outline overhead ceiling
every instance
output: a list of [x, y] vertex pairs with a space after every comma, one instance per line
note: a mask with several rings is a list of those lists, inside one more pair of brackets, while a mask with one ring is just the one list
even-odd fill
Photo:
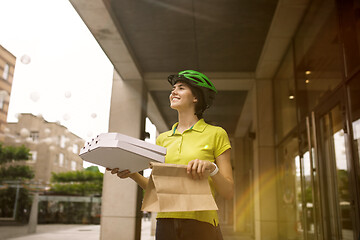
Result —
[[[194, 69], [205, 72], [254, 72], [256, 68], [269, 27], [277, 4], [277, 0], [250, 1], [246, 0], [230, 0], [222, 1], [208, 0], [204, 1], [186, 0], [177, 1], [167, 0], [110, 0], [110, 7], [122, 32], [122, 36], [126, 38], [128, 45], [136, 60], [141, 72], [176, 72], [187, 69]], [[213, 106], [205, 112], [204, 116], [207, 121], [221, 125], [231, 134], [235, 132], [236, 126], [248, 92], [241, 91], [219, 91], [217, 98]], [[169, 128], [177, 120], [177, 113], [169, 107], [169, 91], [154, 90], [150, 92]], [[167, 81], [165, 74], [163, 80]]]
[[124, 80], [143, 79], [168, 128], [177, 120], [177, 113], [169, 108], [169, 102], [168, 98], [170, 87], [166, 80], [168, 74], [187, 69], [198, 70], [207, 74], [219, 91], [214, 106], [206, 111], [205, 118], [224, 127], [230, 135], [240, 132], [244, 134], [244, 129], [239, 131], [239, 127], [246, 120], [248, 127], [251, 122], [251, 112], [244, 117], [243, 108], [248, 112], [252, 109], [248, 91], [252, 88], [252, 83], [255, 78], [264, 79], [271, 79], [280, 63], [307, 6], [308, 0], [287, 1], [269, 0], [225, 0], [221, 1], [211, 0], [102, 0], [70, 0], [73, 5], [105, 52], [117, 71]]
[[251, 72], [255, 71], [276, 6], [278, 0], [258, 0], [254, 1], [244, 0], [227, 0], [223, 1], [209, 0], [196, 1], [192, 0], [181, 0], [177, 1], [169, 0], [111, 0], [111, 8], [140, 67], [142, 72], [177, 72], [183, 69], [196, 69], [207, 72]]

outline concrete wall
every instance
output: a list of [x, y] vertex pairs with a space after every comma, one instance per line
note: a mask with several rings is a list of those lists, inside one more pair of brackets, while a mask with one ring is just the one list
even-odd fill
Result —
[[[46, 183], [50, 181], [52, 175], [51, 172], [57, 173], [75, 170], [79, 170], [83, 169], [83, 161], [78, 155], [79, 151], [84, 145], [84, 140], [72, 133], [65, 127], [55, 122], [48, 122], [42, 117], [24, 113], [19, 115], [18, 122], [12, 123], [8, 123], [7, 126], [4, 141], [4, 145], [18, 146], [25, 145], [33, 154], [34, 159], [10, 164], [18, 164], [27, 165], [34, 169], [35, 176], [35, 180]], [[63, 154], [63, 159], [61, 162], [58, 155]], [[72, 164], [75, 164], [75, 169], [72, 168]]]
[[[101, 239], [106, 240], [119, 240], [123, 239], [125, 240], [140, 239], [141, 225], [141, 215], [139, 211], [142, 197], [142, 192], [134, 181], [130, 179], [121, 179], [116, 176], [106, 172], [104, 176], [101, 221]], [[146, 90], [142, 80], [122, 80], [118, 74], [114, 71], [109, 126], [109, 132], [117, 132], [141, 139], [143, 137], [145, 129], [146, 97]]]
[[275, 157], [274, 134], [273, 100], [272, 93], [272, 81], [269, 79], [257, 79], [254, 90], [254, 110], [254, 124], [253, 128], [256, 135], [253, 146], [254, 150], [254, 203], [255, 225], [255, 239], [278, 239], [277, 208], [276, 168]]

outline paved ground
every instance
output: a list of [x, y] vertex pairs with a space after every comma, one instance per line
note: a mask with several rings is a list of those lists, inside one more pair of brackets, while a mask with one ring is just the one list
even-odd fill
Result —
[[[59, 226], [59, 229], [54, 229], [48, 232], [49, 226], [44, 226], [38, 225], [38, 229], [36, 234], [29, 234], [29, 235], [6, 238], [4, 239], [19, 240], [58, 240], [62, 239], [73, 240], [83, 239], [92, 240], [99, 240], [100, 226], [98, 225], [84, 225], [70, 226], [72, 225]], [[51, 226], [50, 228], [56, 227], [55, 226]], [[41, 228], [42, 230], [44, 232], [41, 232]]]
[[[55, 224], [41, 224], [37, 226], [37, 232], [34, 234], [27, 234], [28, 229], [27, 225], [23, 226], [0, 226], [0, 240], [65, 240], [85, 240], [100, 240], [100, 225], [77, 225]], [[142, 227], [141, 240], [155, 240], [155, 237], [150, 235], [151, 227], [151, 221], [145, 221], [143, 218], [142, 223]], [[224, 240], [253, 240], [249, 237], [243, 236], [226, 235], [228, 236], [224, 236]]]
[[[100, 225], [75, 225], [53, 224], [41, 224], [37, 226], [37, 230], [35, 234], [27, 234], [28, 226], [0, 226], [0, 240], [62, 240], [66, 239], [67, 240], [100, 240]], [[141, 240], [155, 240], [156, 237], [150, 236], [150, 228], [151, 226], [150, 221], [146, 221], [142, 220], [142, 229]]]

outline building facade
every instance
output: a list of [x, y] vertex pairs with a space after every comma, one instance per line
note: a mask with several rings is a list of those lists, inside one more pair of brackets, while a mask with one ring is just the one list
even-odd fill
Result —
[[2, 135], [6, 126], [9, 103], [13, 79], [16, 60], [16, 57], [7, 50], [2, 46], [0, 44], [0, 141], [4, 139]]
[[275, 150], [278, 181], [277, 187], [278, 223], [279, 239], [357, 239], [359, 235], [359, 189], [360, 119], [360, 78], [359, 26], [358, 13], [360, 5], [355, 1], [332, 1], [312, 1], [284, 56], [281, 64], [273, 80], [275, 132]]
[[62, 172], [79, 170], [83, 169], [83, 161], [78, 155], [80, 150], [83, 146], [85, 141], [71, 132], [65, 127], [55, 122], [48, 122], [41, 116], [35, 116], [31, 114], [20, 114], [18, 118], [18, 122], [12, 123], [8, 123], [5, 132], [5, 136], [4, 145], [19, 146], [24, 145], [31, 150], [32, 158], [25, 162], [21, 162], [18, 164], [25, 164], [33, 168], [35, 175], [34, 179], [45, 184], [49, 183], [52, 172], [57, 173]]

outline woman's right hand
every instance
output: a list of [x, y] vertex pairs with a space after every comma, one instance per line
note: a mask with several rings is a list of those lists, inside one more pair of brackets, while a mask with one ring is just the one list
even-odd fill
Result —
[[132, 173], [127, 169], [119, 172], [119, 169], [117, 168], [112, 169], [108, 168], [106, 168], [106, 170], [111, 172], [111, 174], [116, 174], [119, 178], [124, 179], [129, 177], [137, 183], [141, 188], [146, 189], [146, 187], [148, 183], [148, 179], [143, 176], [140, 174], [136, 172]]
[[117, 168], [112, 169], [108, 168], [106, 168], [106, 170], [111, 172], [111, 174], [116, 174], [118, 177], [123, 179], [126, 178], [130, 177], [130, 175], [134, 174], [132, 173], [127, 169], [119, 172], [119, 169]]

